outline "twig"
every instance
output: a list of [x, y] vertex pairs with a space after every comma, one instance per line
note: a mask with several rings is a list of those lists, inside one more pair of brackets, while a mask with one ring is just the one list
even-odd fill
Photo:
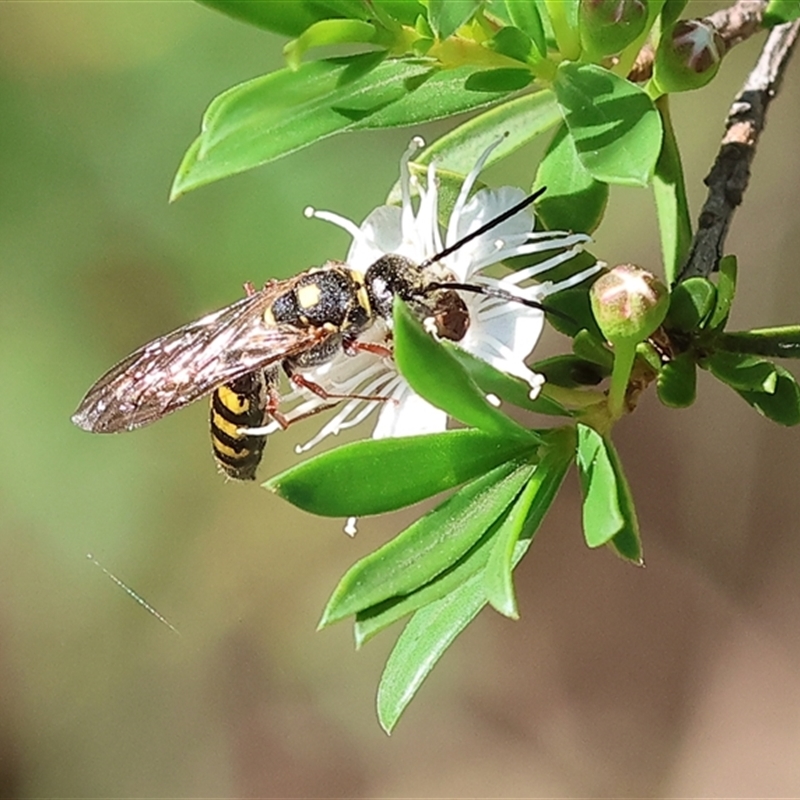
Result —
[[694, 276], [707, 276], [717, 268], [733, 213], [742, 200], [749, 181], [750, 167], [761, 132], [764, 127], [767, 108], [777, 93], [785, 70], [800, 32], [800, 20], [773, 28], [754, 67], [732, 105], [725, 123], [726, 130], [715, 162], [705, 180], [709, 192], [698, 221], [698, 227], [686, 262], [678, 276], [679, 281]]

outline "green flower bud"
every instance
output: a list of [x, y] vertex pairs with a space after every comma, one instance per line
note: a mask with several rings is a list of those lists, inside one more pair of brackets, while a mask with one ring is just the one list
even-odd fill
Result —
[[702, 20], [679, 20], [662, 35], [656, 54], [654, 65], [654, 80], [663, 92], [671, 92], [691, 90], [705, 86], [715, 75], [718, 70], [725, 48], [724, 42], [714, 27]]
[[669, 292], [663, 283], [652, 274], [631, 264], [617, 266], [595, 281], [590, 290], [590, 299], [595, 318], [606, 339], [614, 345], [622, 343], [636, 343], [644, 340], [652, 334], [664, 320], [669, 306]]
[[597, 58], [618, 53], [631, 43], [644, 31], [648, 17], [647, 0], [580, 0], [579, 13], [579, 23], [581, 43], [584, 50], [590, 58]]

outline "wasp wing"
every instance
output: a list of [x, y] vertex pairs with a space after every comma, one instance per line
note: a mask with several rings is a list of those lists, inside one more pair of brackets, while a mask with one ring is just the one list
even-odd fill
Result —
[[90, 388], [72, 418], [73, 423], [87, 431], [105, 433], [129, 430], [151, 423], [209, 393], [217, 386], [306, 350], [332, 334], [327, 330], [315, 327], [302, 328], [266, 322], [265, 316], [276, 296], [289, 286], [289, 281], [272, 284], [236, 303], [179, 328], [141, 347], [113, 367]]

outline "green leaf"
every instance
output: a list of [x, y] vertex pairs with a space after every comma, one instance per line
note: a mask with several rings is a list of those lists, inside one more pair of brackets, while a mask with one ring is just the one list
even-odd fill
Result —
[[418, 611], [406, 625], [388, 659], [378, 688], [377, 707], [380, 724], [387, 733], [391, 732], [408, 704], [412, 700], [423, 681], [456, 637], [477, 615], [486, 603], [481, 574], [477, 574], [448, 595]]
[[697, 331], [704, 325], [715, 308], [717, 299], [717, 290], [713, 283], [705, 278], [695, 276], [685, 280], [675, 286], [670, 297], [670, 306], [665, 322], [669, 328], [686, 333]]
[[430, 335], [425, 332], [421, 325], [400, 298], [396, 296], [394, 307], [394, 358], [399, 370], [417, 393], [434, 405], [444, 410], [451, 416], [468, 426], [478, 428], [492, 434], [531, 440], [535, 438], [535, 434], [521, 426], [490, 403], [485, 394], [472, 379], [456, 358]]
[[322, 60], [302, 64], [298, 70], [285, 69], [246, 82], [224, 92], [212, 102], [204, 115], [201, 133], [184, 157], [174, 181], [171, 196], [172, 200], [192, 189], [278, 158], [349, 127], [353, 124], [353, 116], [343, 110], [357, 105], [363, 113], [373, 112], [407, 94], [406, 80], [427, 74], [429, 66], [408, 61], [389, 61], [378, 64], [383, 54], [370, 53], [342, 59]]
[[549, 19], [556, 39], [559, 52], [564, 59], [575, 60], [581, 55], [581, 48], [578, 25], [578, 12], [580, 0], [544, 0], [544, 4], [549, 14]]
[[554, 400], [545, 396], [541, 393], [534, 399], [530, 398], [531, 386], [521, 379], [511, 376], [496, 369], [486, 362], [450, 343], [442, 342], [443, 346], [456, 358], [483, 392], [490, 394], [523, 408], [539, 413], [558, 416], [571, 416], [570, 412]]
[[594, 65], [563, 62], [559, 67], [554, 87], [565, 121], [574, 140], [579, 160], [596, 180], [608, 183], [645, 187], [652, 177], [661, 147], [662, 135], [661, 121], [652, 101], [646, 93], [630, 82]]
[[371, 0], [371, 5], [379, 10], [384, 12], [402, 24], [413, 27], [420, 15], [426, 15], [426, 9], [421, 3], [414, 0]]
[[723, 328], [727, 322], [736, 290], [737, 268], [737, 260], [735, 256], [729, 255], [723, 257], [720, 261], [717, 276], [717, 295], [716, 306], [707, 325], [712, 330], [718, 330]]
[[602, 436], [589, 426], [578, 423], [577, 463], [584, 497], [583, 508], [583, 523], [585, 540], [589, 547], [594, 548], [610, 542], [619, 555], [639, 565], [643, 564], [638, 522], [630, 490], [617, 454], [610, 440]]
[[534, 80], [534, 76], [528, 69], [507, 67], [493, 69], [474, 72], [466, 81], [465, 86], [468, 90], [478, 92], [510, 92], [519, 90], [527, 86]]
[[383, 61], [385, 53], [379, 52], [305, 63], [295, 71], [286, 69], [248, 81], [221, 94], [211, 104], [203, 117], [202, 130], [185, 155], [173, 182], [171, 200], [201, 186], [282, 157], [329, 136], [349, 130], [378, 128], [417, 124], [477, 108], [491, 102], [501, 96], [467, 91], [463, 82], [475, 69], [461, 68], [439, 72], [432, 70], [428, 62], [408, 59]]
[[762, 16], [762, 25], [767, 28], [792, 21], [800, 17], [800, 0], [770, 0]]
[[438, 38], [445, 39], [451, 36], [460, 27], [469, 21], [481, 4], [481, 0], [428, 0], [428, 22]]
[[474, 117], [439, 138], [429, 146], [415, 159], [415, 163], [427, 165], [435, 159], [438, 168], [450, 170], [462, 176], [468, 174], [489, 146], [500, 140], [487, 159], [486, 168], [498, 162], [517, 150], [560, 121], [561, 113], [552, 90], [542, 90], [509, 100]]
[[471, 549], [453, 564], [425, 585], [406, 595], [396, 596], [359, 611], [354, 626], [354, 636], [357, 649], [380, 632], [404, 617], [441, 599], [457, 589], [477, 573], [485, 568], [495, 540], [497, 530], [506, 517], [501, 515]]
[[526, 34], [535, 45], [540, 56], [544, 57], [547, 53], [547, 48], [544, 27], [535, 0], [504, 0], [510, 18], [515, 26]]
[[681, 13], [689, 0], [666, 0], [661, 11], [661, 26], [662, 30], [666, 30], [679, 18]]
[[782, 367], [775, 365], [776, 381], [775, 386], [772, 392], [756, 392], [737, 390], [738, 394], [761, 414], [766, 417], [785, 426], [793, 426], [800, 423], [800, 389], [794, 376]]
[[476, 430], [456, 430], [424, 436], [358, 441], [327, 452], [299, 464], [272, 478], [263, 485], [289, 502], [307, 511], [324, 516], [360, 516], [384, 513], [409, 505], [473, 479], [498, 465], [532, 451], [534, 446], [530, 440], [492, 436]]
[[575, 388], [597, 385], [610, 374], [609, 370], [604, 369], [596, 363], [571, 354], [563, 354], [536, 362], [531, 369], [544, 375], [548, 383], [565, 388]]
[[518, 28], [511, 26], [507, 26], [500, 29], [490, 41], [488, 45], [493, 51], [524, 63], [528, 62], [531, 57], [535, 59], [538, 55], [529, 36]]
[[295, 39], [285, 45], [283, 51], [290, 68], [298, 69], [304, 55], [310, 49], [337, 44], [362, 43], [371, 43], [375, 41], [378, 31], [374, 25], [366, 21], [355, 19], [333, 19], [316, 22]]
[[[494, 568], [501, 569], [503, 562], [497, 548], [497, 532], [504, 523], [508, 515], [500, 517], [475, 546], [453, 565], [423, 587], [407, 595], [393, 598], [358, 612], [354, 631], [358, 647], [379, 632], [408, 614], [442, 598], [453, 591], [487, 565], [490, 556], [496, 560]], [[570, 465], [574, 448], [574, 429], [570, 427], [547, 431], [548, 445], [543, 451], [542, 461], [530, 481], [539, 486], [526, 518], [523, 531], [513, 550], [513, 567], [517, 564], [524, 554], [557, 492]], [[484, 579], [493, 582], [499, 580], [499, 574], [490, 578], [486, 575]]]
[[622, 529], [616, 533], [611, 541], [611, 545], [618, 555], [637, 566], [644, 566], [639, 524], [630, 488], [617, 452], [610, 439], [606, 439], [605, 444], [616, 482], [618, 507], [623, 519]]
[[692, 228], [679, 149], [671, 122], [669, 107], [669, 95], [664, 95], [656, 101], [664, 132], [664, 136], [653, 179], [653, 189], [659, 226], [666, 281], [671, 287], [688, 255], [692, 239]]
[[662, 366], [657, 379], [657, 393], [660, 400], [664, 405], [673, 408], [684, 408], [689, 406], [696, 400], [696, 364], [690, 353], [682, 353]]
[[574, 435], [572, 429], [561, 429], [552, 438], [554, 446], [544, 450], [542, 458], [534, 473], [503, 521], [493, 540], [493, 544], [484, 574], [484, 587], [488, 601], [500, 613], [514, 619], [518, 618], [518, 614], [512, 572], [521, 557], [519, 546], [522, 536], [527, 538], [526, 547], [534, 536], [557, 494], [572, 460], [571, 450], [574, 446]]
[[[378, 708], [379, 718], [384, 729], [389, 733], [425, 678], [460, 632], [468, 625], [486, 603], [485, 574], [478, 572], [445, 596], [417, 611], [400, 636], [387, 662], [378, 691]], [[512, 558], [512, 566], [516, 566], [527, 551], [544, 515], [563, 480], [571, 460], [570, 452], [574, 446], [574, 433], [572, 427], [553, 432], [552, 450], [547, 456], [549, 468], [541, 473], [543, 482], [529, 513], [524, 533], [515, 546]]]
[[319, 627], [324, 627], [391, 598], [404, 596], [425, 585], [454, 564], [472, 548], [515, 499], [535, 469], [532, 463], [506, 462], [472, 482], [414, 523], [383, 546], [359, 561], [340, 580], [325, 608]]
[[588, 330], [583, 329], [578, 332], [573, 341], [572, 347], [574, 354], [599, 366], [605, 374], [610, 374], [612, 370], [614, 357], [613, 353], [606, 345], [604, 340], [600, 339], [593, 335]]
[[588, 546], [593, 548], [606, 544], [623, 529], [625, 522], [619, 506], [617, 481], [607, 442], [599, 433], [589, 426], [579, 423], [578, 427], [577, 461], [583, 494], [583, 526], [585, 539]]
[[[552, 315], [547, 319], [555, 329], [568, 336], [575, 337], [581, 329], [586, 329], [595, 339], [605, 342], [605, 338], [598, 327], [592, 311], [587, 288], [574, 287], [548, 295], [546, 299], [547, 305], [567, 316], [568, 320], [556, 315]], [[580, 254], [586, 258], [573, 260], [586, 266], [595, 261], [594, 257], [589, 254]]]
[[538, 167], [533, 186], [547, 186], [547, 191], [537, 203], [537, 216], [549, 230], [569, 230], [589, 233], [596, 229], [602, 219], [608, 199], [608, 184], [596, 181], [583, 166], [578, 156], [573, 139], [565, 125], [561, 125]]
[[737, 390], [771, 393], [775, 391], [778, 379], [777, 368], [772, 362], [758, 357], [734, 352], [717, 351], [704, 360], [703, 365], [717, 378]]
[[344, 2], [299, 2], [295, 0], [196, 0], [201, 4], [219, 11], [231, 17], [258, 27], [286, 36], [297, 36], [317, 21], [332, 18], [344, 18], [365, 19], [368, 13], [366, 5], [357, 0], [344, 0]]
[[766, 356], [776, 358], [800, 358], [800, 325], [789, 325], [775, 327], [736, 332], [729, 332], [718, 335], [714, 340], [715, 346], [725, 350], [737, 353]]
[[466, 66], [443, 70], [431, 70], [420, 77], [409, 79], [406, 83], [408, 93], [396, 102], [381, 109], [353, 125], [353, 129], [377, 129], [420, 124], [440, 119], [486, 106], [505, 96], [508, 91], [488, 92], [477, 92], [469, 90], [465, 85], [468, 79], [476, 71], [474, 66]]

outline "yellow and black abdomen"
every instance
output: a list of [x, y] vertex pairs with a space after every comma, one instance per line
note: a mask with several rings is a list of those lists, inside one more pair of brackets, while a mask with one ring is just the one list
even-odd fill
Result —
[[219, 466], [229, 477], [239, 480], [254, 480], [266, 443], [266, 435], [239, 433], [237, 429], [260, 427], [264, 425], [267, 415], [270, 383], [278, 377], [271, 371], [260, 371], [247, 374], [217, 388], [211, 396], [210, 424], [213, 453]]

